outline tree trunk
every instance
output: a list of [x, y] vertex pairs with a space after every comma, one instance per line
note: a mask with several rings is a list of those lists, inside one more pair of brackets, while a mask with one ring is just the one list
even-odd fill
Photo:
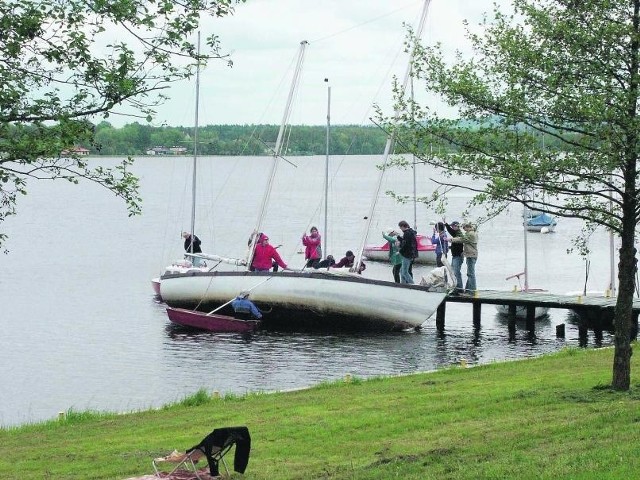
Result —
[[[630, 338], [634, 289], [635, 267], [635, 256], [628, 253], [623, 253], [624, 247], [620, 249], [619, 278], [619, 290], [615, 310], [614, 326], [615, 330], [614, 341], [615, 348], [614, 353], [613, 372], [612, 387], [616, 390], [627, 391], [630, 387], [631, 365], [630, 361], [632, 353]], [[636, 252], [632, 245], [631, 252]]]

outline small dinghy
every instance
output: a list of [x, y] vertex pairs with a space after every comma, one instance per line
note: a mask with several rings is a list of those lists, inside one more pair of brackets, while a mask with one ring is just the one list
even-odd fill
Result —
[[213, 332], [224, 333], [242, 333], [254, 331], [260, 325], [260, 320], [246, 320], [216, 313], [209, 313], [179, 308], [166, 307], [167, 313], [169, 318], [172, 323], [185, 327], [196, 328]]

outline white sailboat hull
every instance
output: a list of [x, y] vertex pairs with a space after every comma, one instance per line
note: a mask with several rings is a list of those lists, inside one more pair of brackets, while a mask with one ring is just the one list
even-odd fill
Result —
[[420, 327], [436, 310], [445, 298], [445, 293], [428, 291], [425, 287], [414, 285], [402, 285], [391, 282], [367, 279], [359, 275], [312, 272], [194, 272], [183, 274], [169, 274], [161, 276], [161, 296], [170, 307], [197, 308], [202, 311], [212, 310], [228, 302], [244, 290], [250, 290], [252, 299], [258, 306], [271, 312], [263, 316], [263, 325], [267, 326], [272, 322], [290, 328], [310, 326], [317, 327], [339, 327], [351, 329], [398, 330]]

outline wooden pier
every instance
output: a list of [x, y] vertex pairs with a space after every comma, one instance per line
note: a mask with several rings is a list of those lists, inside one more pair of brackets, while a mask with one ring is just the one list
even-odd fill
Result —
[[[543, 307], [575, 310], [581, 316], [593, 318], [613, 318], [613, 313], [616, 301], [616, 297], [603, 297], [573, 296], [536, 292], [484, 290], [477, 290], [474, 295], [448, 295], [436, 312], [436, 325], [438, 329], [444, 329], [447, 303], [460, 303], [471, 304], [473, 308], [473, 323], [476, 328], [480, 326], [482, 304], [497, 305], [509, 305], [509, 327], [515, 327], [516, 313], [516, 307], [521, 306], [527, 308], [526, 325], [528, 330], [535, 331], [535, 307]], [[638, 330], [638, 315], [640, 311], [640, 299], [635, 299], [633, 308], [634, 318], [632, 329], [632, 338], [636, 338]]]

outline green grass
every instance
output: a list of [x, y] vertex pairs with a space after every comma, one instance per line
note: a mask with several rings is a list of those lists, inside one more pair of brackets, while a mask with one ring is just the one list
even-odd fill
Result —
[[638, 477], [640, 470], [640, 386], [637, 381], [640, 358], [632, 357], [632, 389], [628, 392], [615, 392], [608, 388], [611, 379], [613, 349], [589, 350], [568, 349], [559, 353], [529, 360], [499, 363], [473, 368], [456, 367], [432, 373], [322, 384], [315, 388], [293, 392], [213, 398], [204, 390], [163, 409], [120, 415], [91, 412], [69, 412], [65, 419], [0, 430], [0, 479], [119, 479], [152, 473], [150, 459], [194, 445], [214, 427], [248, 425], [252, 436], [252, 451], [246, 474], [232, 476], [249, 480], [298, 479], [531, 479], [613, 479]]

